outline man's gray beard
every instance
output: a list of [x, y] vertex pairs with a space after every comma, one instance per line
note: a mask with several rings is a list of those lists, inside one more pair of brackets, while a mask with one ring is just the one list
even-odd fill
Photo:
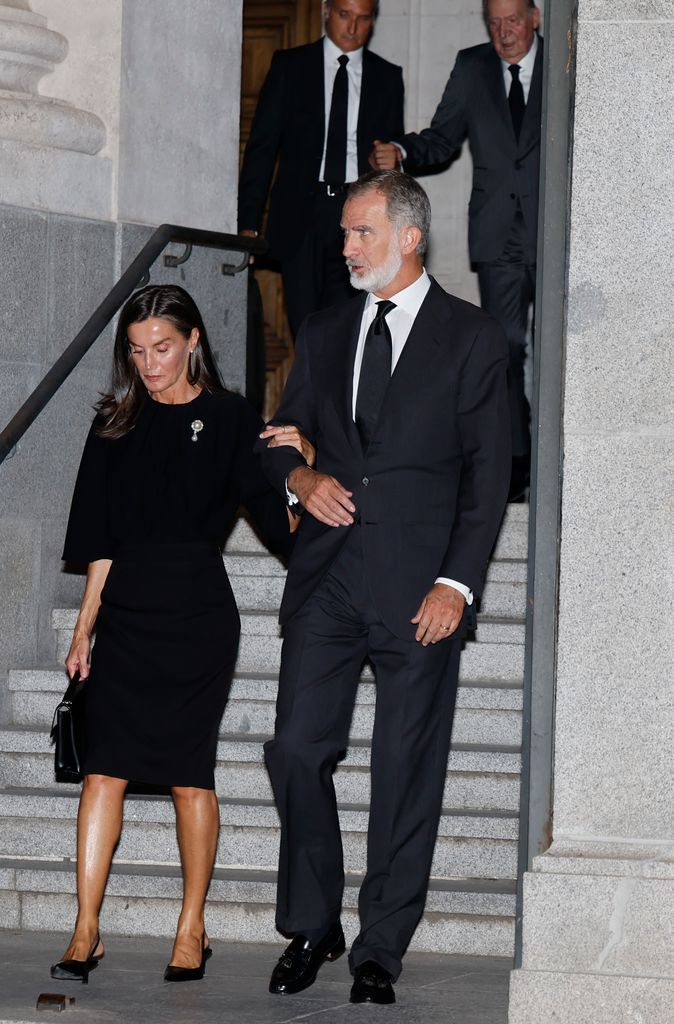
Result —
[[402, 255], [394, 242], [390, 249], [385, 263], [379, 268], [374, 268], [358, 276], [349, 269], [350, 283], [353, 288], [370, 292], [377, 292], [386, 287], [396, 276], [400, 270], [403, 262]]

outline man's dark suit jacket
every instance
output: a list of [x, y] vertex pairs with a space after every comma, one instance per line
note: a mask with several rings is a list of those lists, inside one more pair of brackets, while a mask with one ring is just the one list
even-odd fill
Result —
[[[274, 256], [291, 255], [298, 247], [310, 223], [323, 151], [325, 124], [323, 39], [313, 43], [275, 53], [261, 92], [246, 149], [239, 184], [239, 229], [260, 229], [267, 192], [277, 157], [279, 161], [276, 180], [272, 191], [267, 235]], [[370, 169], [367, 161], [375, 139], [396, 138], [404, 132], [402, 69], [365, 49], [363, 55], [361, 90], [357, 131], [358, 169], [360, 174]]]
[[[282, 624], [305, 603], [335, 558], [349, 529], [361, 529], [367, 576], [381, 619], [394, 635], [412, 641], [416, 628], [409, 622], [438, 575], [462, 582], [479, 595], [506, 501], [510, 475], [510, 431], [506, 380], [507, 344], [501, 328], [483, 310], [450, 295], [432, 282], [390, 381], [370, 447], [364, 455], [352, 415], [352, 376], [365, 296], [359, 296], [307, 318], [298, 336], [296, 359], [274, 421], [296, 424], [317, 447], [317, 470], [333, 476], [351, 491], [362, 525], [332, 528], [305, 512], [291, 559], [281, 610]], [[305, 461], [292, 447], [270, 448], [260, 443], [263, 467], [272, 484], [284, 495], [286, 475]], [[464, 615], [464, 629], [474, 613]]]
[[448, 160], [468, 137], [473, 159], [473, 184], [469, 207], [469, 250], [472, 263], [491, 262], [500, 257], [508, 239], [518, 201], [523, 213], [526, 231], [526, 261], [535, 264], [536, 255], [540, 152], [543, 40], [539, 38], [532, 79], [519, 141], [514, 132], [505, 89], [501, 62], [491, 42], [460, 51], [443, 95], [429, 127], [421, 132], [391, 138], [401, 142], [407, 153], [406, 167], [434, 165]]

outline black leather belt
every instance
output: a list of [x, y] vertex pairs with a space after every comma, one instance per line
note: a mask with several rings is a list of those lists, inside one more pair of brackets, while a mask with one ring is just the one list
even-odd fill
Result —
[[317, 183], [317, 193], [331, 197], [336, 197], [344, 195], [348, 188], [348, 183], [342, 184], [332, 185], [322, 181]]

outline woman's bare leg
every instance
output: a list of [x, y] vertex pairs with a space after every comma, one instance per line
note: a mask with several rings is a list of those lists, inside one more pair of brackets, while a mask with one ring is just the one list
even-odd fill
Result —
[[91, 954], [102, 955], [103, 943], [94, 945], [99, 928], [99, 914], [114, 851], [121, 832], [124, 795], [128, 784], [126, 780], [100, 775], [86, 775], [84, 781], [79, 805], [77, 827], [77, 886], [78, 910], [74, 933], [63, 959], [86, 960]]
[[219, 828], [219, 809], [215, 791], [189, 787], [173, 787], [172, 792], [176, 813], [177, 834], [183, 875], [183, 902], [170, 964], [174, 966], [189, 968], [199, 967], [201, 961], [202, 939], [205, 935], [204, 910], [205, 901], [215, 859]]

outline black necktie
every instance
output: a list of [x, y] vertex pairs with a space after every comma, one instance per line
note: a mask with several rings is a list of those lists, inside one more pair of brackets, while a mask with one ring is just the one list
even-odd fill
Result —
[[324, 182], [333, 185], [340, 185], [345, 183], [346, 177], [346, 151], [347, 129], [348, 89], [347, 65], [350, 58], [343, 53], [338, 60], [340, 66], [334, 80], [328, 125], [324, 175]]
[[377, 301], [377, 313], [366, 334], [357, 394], [355, 422], [361, 439], [363, 450], [367, 450], [377, 422], [382, 401], [391, 376], [392, 350], [391, 334], [385, 318], [390, 311], [395, 308], [395, 304], [388, 300]]
[[519, 77], [521, 69], [518, 64], [510, 64], [508, 69], [512, 77], [512, 80], [508, 98], [510, 110], [515, 136], [519, 140], [520, 133], [525, 111], [525, 104], [523, 88]]

